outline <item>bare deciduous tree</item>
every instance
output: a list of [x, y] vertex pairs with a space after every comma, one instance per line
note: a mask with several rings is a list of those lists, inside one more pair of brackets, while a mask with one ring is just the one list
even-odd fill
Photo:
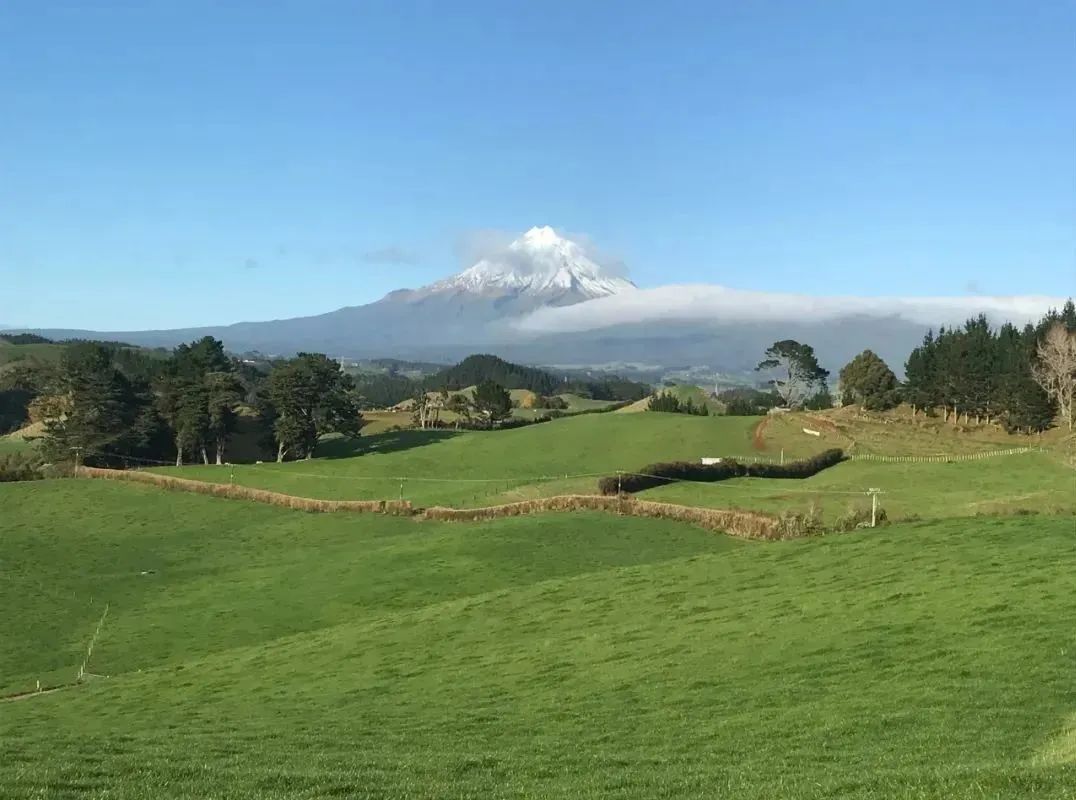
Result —
[[1073, 402], [1076, 391], [1076, 332], [1069, 332], [1063, 323], [1055, 322], [1048, 330], [1043, 340], [1039, 343], [1036, 354], [1037, 362], [1033, 367], [1034, 378], [1048, 395], [1052, 399], [1058, 404], [1059, 411], [1069, 430], [1073, 427]]

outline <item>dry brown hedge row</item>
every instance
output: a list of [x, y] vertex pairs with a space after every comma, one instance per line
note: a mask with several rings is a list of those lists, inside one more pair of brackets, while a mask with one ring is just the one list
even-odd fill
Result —
[[599, 511], [641, 517], [667, 519], [694, 524], [704, 528], [745, 538], [768, 539], [783, 538], [778, 518], [759, 513], [729, 509], [711, 509], [638, 500], [629, 496], [614, 497], [595, 495], [564, 495], [482, 508], [460, 509], [437, 507], [426, 509], [422, 515], [428, 519], [451, 521], [477, 521], [539, 513], [569, 511]]
[[309, 512], [333, 512], [344, 511], [412, 515], [429, 520], [467, 522], [551, 512], [597, 511], [632, 516], [673, 520], [696, 525], [714, 531], [750, 539], [774, 539], [789, 538], [795, 533], [777, 517], [761, 513], [736, 509], [712, 509], [639, 500], [631, 496], [565, 495], [480, 508], [462, 509], [439, 507], [416, 509], [407, 501], [346, 501], [310, 499], [242, 486], [211, 483], [143, 472], [81, 467], [78, 474], [87, 477], [151, 484], [162, 488], [258, 502]]
[[249, 500], [296, 510], [312, 512], [334, 512], [343, 511], [410, 515], [414, 509], [409, 501], [386, 501], [324, 500], [301, 497], [236, 485], [205, 482], [139, 471], [102, 469], [90, 467], [81, 467], [78, 474], [89, 477], [151, 484], [163, 488], [229, 498]]

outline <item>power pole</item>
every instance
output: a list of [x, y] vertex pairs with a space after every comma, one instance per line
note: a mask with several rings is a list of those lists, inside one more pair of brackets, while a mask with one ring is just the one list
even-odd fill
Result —
[[876, 527], [878, 496], [883, 491], [878, 488], [869, 488], [868, 493], [871, 497], [872, 501], [871, 516], [871, 528]]

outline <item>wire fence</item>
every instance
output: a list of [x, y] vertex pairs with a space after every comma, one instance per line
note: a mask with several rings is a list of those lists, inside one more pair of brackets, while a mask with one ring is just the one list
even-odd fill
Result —
[[975, 461], [997, 457], [1045, 452], [1042, 447], [1021, 447], [1002, 450], [985, 451], [976, 453], [954, 454], [908, 455], [897, 456], [873, 454], [850, 454], [846, 457], [852, 461], [867, 461], [885, 463], [945, 463]]

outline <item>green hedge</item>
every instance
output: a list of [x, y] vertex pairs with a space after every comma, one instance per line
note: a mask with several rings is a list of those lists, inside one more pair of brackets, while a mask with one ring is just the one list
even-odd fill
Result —
[[843, 450], [830, 449], [809, 459], [779, 465], [775, 464], [757, 463], [746, 464], [732, 460], [710, 465], [694, 462], [674, 462], [656, 463], [645, 466], [635, 472], [601, 478], [598, 485], [600, 493], [604, 495], [615, 495], [619, 491], [625, 493], [634, 493], [680, 480], [704, 482], [715, 482], [737, 477], [751, 477], [801, 479], [809, 477], [844, 460]]

